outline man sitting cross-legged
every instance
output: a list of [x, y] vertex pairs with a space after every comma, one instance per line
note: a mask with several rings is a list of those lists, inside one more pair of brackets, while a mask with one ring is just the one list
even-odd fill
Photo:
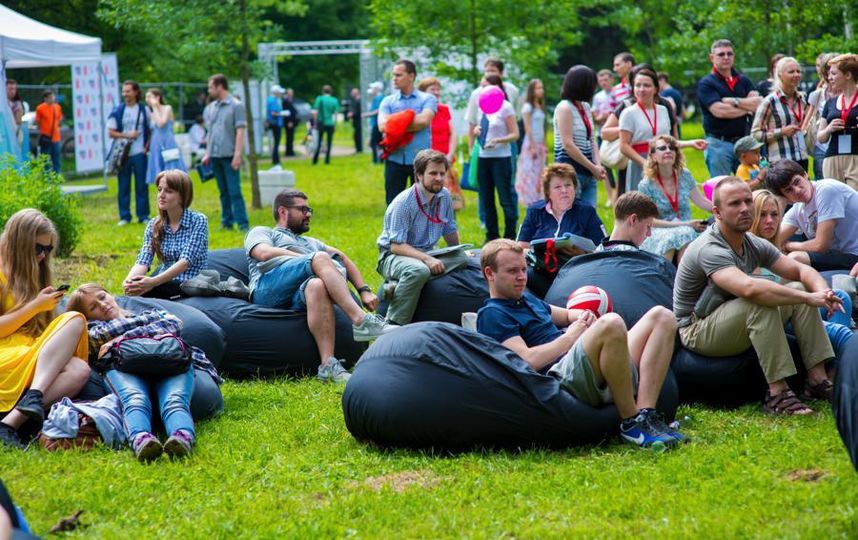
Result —
[[379, 272], [385, 280], [397, 280], [387, 314], [387, 320], [392, 324], [401, 325], [411, 323], [423, 286], [435, 275], [440, 275], [449, 270], [443, 261], [426, 253], [434, 248], [439, 239], [443, 236], [448, 246], [458, 245], [459, 239], [451, 197], [444, 184], [449, 166], [445, 154], [429, 149], [419, 151], [414, 160], [414, 172], [417, 180], [412, 187], [399, 193], [387, 208], [384, 217], [384, 228], [377, 242], [380, 253], [378, 267]]
[[495, 339], [518, 355], [534, 369], [558, 378], [562, 387], [592, 407], [614, 402], [622, 420], [620, 427], [622, 440], [643, 447], [658, 443], [671, 446], [688, 438], [666, 426], [655, 407], [672, 355], [677, 325], [670, 311], [660, 306], [652, 308], [638, 323], [628, 330], [619, 315], [610, 312], [597, 319], [591, 311], [569, 310], [550, 305], [526, 291], [527, 265], [523, 249], [514, 241], [499, 238], [484, 245], [481, 254], [481, 267], [489, 286], [490, 297], [478, 313], [477, 326], [478, 331]]
[[307, 204], [307, 195], [297, 190], [287, 189], [276, 195], [273, 205], [276, 228], [255, 227], [248, 234], [245, 240], [250, 278], [251, 301], [264, 306], [307, 311], [309, 328], [317, 345], [322, 360], [317, 374], [320, 379], [344, 383], [350, 376], [334, 355], [335, 333], [334, 305], [338, 305], [353, 323], [354, 340], [369, 341], [379, 336], [389, 327], [381, 317], [363, 312], [350, 294], [347, 279], [354, 285], [364, 306], [371, 310], [376, 308], [378, 301], [354, 264], [344, 253], [313, 238], [300, 235], [309, 230], [312, 209]]
[[614, 204], [614, 228], [609, 238], [603, 240], [601, 244], [597, 246], [596, 251], [637, 251], [642, 243], [651, 235], [653, 220], [659, 216], [658, 208], [648, 196], [638, 191], [631, 191], [620, 196]]
[[[739, 354], [753, 346], [769, 388], [762, 410], [768, 413], [782, 415], [809, 414], [813, 412], [787, 387], [786, 378], [796, 373], [783, 325], [791, 321], [807, 373], [806, 397], [831, 400], [833, 388], [823, 365], [835, 356], [817, 308], [842, 309], [839, 299], [815, 269], [783, 255], [769, 242], [747, 232], [752, 227], [754, 208], [751, 188], [738, 177], [726, 177], [717, 184], [713, 196], [715, 223], [690, 244], [678, 267], [674, 290], [674, 312], [679, 324], [679, 333], [683, 346], [705, 356], [721, 357]], [[752, 275], [761, 266], [786, 280], [798, 282], [804, 287], [787, 286]]]

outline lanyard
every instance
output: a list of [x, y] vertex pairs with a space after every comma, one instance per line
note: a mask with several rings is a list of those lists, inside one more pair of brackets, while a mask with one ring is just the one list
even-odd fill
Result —
[[657, 105], [654, 101], [653, 106], [653, 118], [651, 122], [649, 115], [644, 108], [639, 100], [636, 105], [640, 108], [652, 130], [653, 137], [657, 136]]
[[577, 100], [572, 102], [578, 111], [585, 125], [587, 139], [590, 140], [592, 136], [592, 126], [589, 117], [585, 112], [583, 106]]
[[660, 173], [656, 173], [656, 178], [660, 186], [661, 190], [667, 199], [669, 203], [675, 214], [678, 214], [679, 207], [678, 192], [678, 184], [677, 175], [674, 170], [673, 175], [675, 184], [674, 187], [674, 197], [672, 198], [668, 193], [661, 178]]
[[423, 207], [424, 205], [419, 193], [418, 184], [415, 182], [414, 187], [415, 196], [418, 204], [418, 207], [422, 213], [430, 223], [437, 224], [441, 223], [442, 221], [440, 218], [440, 204], [436, 211], [435, 216], [431, 216], [425, 211]]
[[797, 106], [797, 110], [788, 104], [787, 97], [779, 94], [779, 98], [782, 103], [789, 109], [792, 114], [794, 119], [798, 125], [801, 125], [803, 116], [804, 116], [801, 99], [800, 95], [796, 91], [795, 99], [795, 103]]
[[851, 100], [847, 109], [846, 104], [845, 95], [841, 95], [838, 99], [842, 99], [842, 106], [840, 114], [842, 120], [846, 123], [848, 117], [855, 105], [858, 100], [858, 91], [856, 91]]
[[733, 92], [738, 81], [738, 77], [731, 76], [727, 78], [720, 73], [713, 67], [712, 72], [726, 84], [731, 92]]

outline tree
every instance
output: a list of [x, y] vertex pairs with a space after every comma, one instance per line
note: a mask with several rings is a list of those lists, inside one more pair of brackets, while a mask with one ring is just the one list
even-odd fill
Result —
[[380, 53], [392, 56], [398, 51], [414, 52], [428, 62], [431, 70], [450, 79], [477, 83], [482, 69], [478, 59], [481, 54], [491, 54], [502, 58], [510, 67], [508, 75], [514, 78], [544, 76], [557, 60], [559, 49], [578, 43], [582, 37], [578, 10], [590, 3], [585, 1], [560, 0], [547, 5], [542, 2], [518, 2], [514, 4], [504, 0], [437, 0], [406, 2], [399, 0], [370, 0], [370, 9], [376, 45]]
[[276, 10], [286, 14], [300, 16], [306, 12], [306, 4], [301, 0], [223, 0], [217, 3], [206, 0], [185, 0], [181, 3], [165, 2], [161, 0], [102, 0], [97, 16], [117, 26], [144, 33], [153, 40], [169, 43], [170, 47], [163, 61], [180, 61], [188, 70], [209, 75], [216, 72], [234, 75], [237, 67], [243, 85], [248, 123], [248, 138], [251, 149], [249, 153], [253, 208], [261, 208], [261, 202], [258, 180], [258, 171], [252, 113], [249, 101], [250, 91], [249, 82], [252, 71], [259, 72], [261, 68], [251, 64], [251, 50], [260, 41], [272, 38], [280, 30], [263, 15], [268, 11]]

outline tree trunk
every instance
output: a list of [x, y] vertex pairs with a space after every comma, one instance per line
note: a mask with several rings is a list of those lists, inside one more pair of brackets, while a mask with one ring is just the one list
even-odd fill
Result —
[[250, 175], [252, 194], [252, 208], [257, 209], [261, 208], [261, 199], [258, 176], [258, 169], [257, 156], [255, 146], [255, 132], [251, 105], [250, 101], [251, 97], [249, 82], [249, 43], [247, 35], [247, 9], [246, 0], [240, 0], [239, 5], [241, 17], [241, 26], [242, 30], [241, 43], [241, 76], [245, 99], [245, 106], [247, 121], [248, 152], [250, 168]]

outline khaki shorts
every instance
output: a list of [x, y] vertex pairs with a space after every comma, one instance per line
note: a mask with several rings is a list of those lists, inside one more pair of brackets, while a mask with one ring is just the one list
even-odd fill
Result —
[[[583, 340], [579, 338], [570, 350], [556, 363], [549, 370], [549, 374], [559, 379], [560, 385], [577, 398], [595, 407], [613, 403], [613, 397], [610, 389], [605, 382], [600, 384], [593, 370], [592, 365], [584, 349]], [[637, 394], [639, 376], [636, 364], [629, 362], [632, 379], [633, 394]]]

